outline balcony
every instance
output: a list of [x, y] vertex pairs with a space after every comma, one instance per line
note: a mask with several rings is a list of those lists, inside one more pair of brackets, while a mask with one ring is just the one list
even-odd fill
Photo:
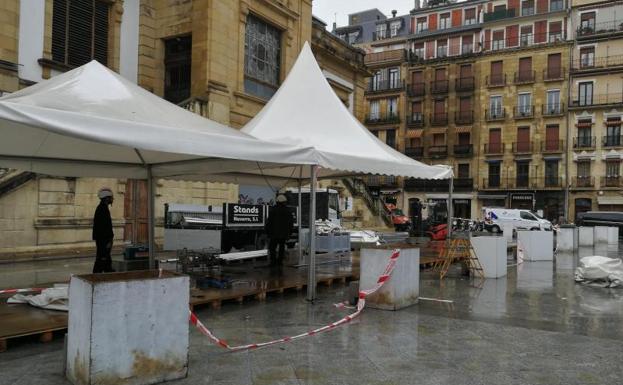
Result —
[[400, 117], [397, 113], [395, 114], [371, 114], [367, 115], [365, 120], [365, 124], [370, 125], [394, 124], [398, 124], [401, 122]]
[[587, 56], [582, 59], [574, 60], [572, 67], [572, 72], [591, 71], [609, 68], [619, 67], [623, 66], [623, 55], [613, 55], [611, 56], [600, 56], [602, 57]]
[[[448, 180], [430, 180], [410, 178], [405, 179], [405, 189], [409, 191], [445, 192], [449, 192], [449, 184]], [[454, 178], [453, 184], [454, 188], [454, 191], [472, 191], [474, 188], [473, 178]]]
[[487, 87], [491, 88], [500, 87], [504, 87], [506, 84], [506, 74], [494, 74], [486, 77], [486, 81]]
[[482, 183], [481, 188], [485, 190], [489, 190], [496, 189], [494, 190], [502, 189], [506, 189], [507, 185], [506, 180], [502, 178], [498, 175], [489, 175], [489, 178], [484, 178]]
[[600, 178], [600, 187], [603, 188], [616, 188], [618, 189], [623, 187], [623, 178], [620, 176], [603, 176], [601, 177]]
[[364, 61], [366, 65], [385, 63], [394, 63], [392, 62], [401, 63], [406, 60], [406, 50], [402, 49], [397, 49], [395, 50], [391, 50], [379, 52], [371, 53], [367, 53], [364, 58]]
[[473, 124], [474, 120], [473, 113], [473, 111], [459, 111], [455, 112], [455, 119], [454, 121], [456, 125], [468, 125]]
[[473, 154], [473, 145], [471, 144], [456, 144], [458, 145], [454, 145], [453, 153], [455, 157], [471, 157]]
[[527, 175], [519, 175], [513, 178], [508, 178], [507, 184], [507, 188], [510, 189], [520, 190], [525, 189], [538, 189], [538, 182], [539, 182], [538, 178], [530, 177]]
[[580, 26], [577, 30], [577, 38], [579, 39], [602, 35], [609, 35], [623, 32], [623, 20], [617, 20], [613, 21], [597, 23], [593, 25], [584, 27]]
[[366, 94], [380, 93], [385, 92], [393, 92], [400, 91], [404, 90], [404, 82], [400, 80], [384, 80], [382, 81], [370, 81], [366, 90]]
[[575, 188], [593, 188], [595, 185], [595, 178], [590, 176], [578, 176], [572, 178], [572, 187]]
[[394, 176], [383, 176], [373, 175], [365, 177], [367, 186], [378, 187], [398, 187], [398, 178]]
[[448, 146], [446, 145], [434, 145], [436, 146], [432, 146], [428, 147], [428, 155], [430, 158], [437, 159], [446, 158], [448, 155]]
[[440, 113], [435, 113], [431, 114], [430, 123], [433, 126], [443, 126], [448, 124], [448, 115], [445, 111]]
[[546, 175], [542, 180], [543, 184], [541, 185], [546, 189], [561, 189], [563, 188], [563, 184], [562, 177], [552, 176], [548, 176]]
[[505, 147], [503, 143], [491, 143], [487, 144], [484, 144], [484, 148], [483, 148], [485, 156], [486, 155], [503, 155], [504, 153]]
[[602, 146], [605, 148], [610, 148], [623, 147], [623, 140], [621, 136], [610, 135], [608, 136], [603, 136], [602, 141]]
[[565, 112], [565, 108], [564, 103], [556, 103], [552, 104], [546, 104], [542, 105], [542, 115], [545, 117], [555, 117], [564, 116]]
[[419, 159], [419, 158], [423, 158], [424, 152], [424, 147], [420, 146], [416, 147], [406, 147], [405, 150], [404, 154], [409, 157]]
[[563, 81], [565, 78], [565, 68], [563, 67], [553, 67], [549, 68], [549, 67], [543, 70], [543, 79], [545, 82], [556, 81]]
[[513, 110], [513, 115], [514, 119], [529, 119], [534, 117], [534, 106], [530, 106], [520, 105], [519, 106], [515, 106]]
[[434, 94], [441, 94], [448, 93], [449, 91], [449, 81], [447, 80], [436, 80], [431, 82], [431, 93]]
[[407, 116], [407, 126], [414, 128], [419, 128], [424, 127], [425, 123], [423, 114], [418, 112], [414, 112], [409, 116]]
[[623, 96], [620, 92], [615, 94], [611, 94], [583, 95], [581, 98], [577, 95], [572, 96], [572, 100], [569, 108], [577, 108], [597, 106], [616, 105], [623, 105]]
[[459, 78], [455, 79], [455, 90], [458, 92], [466, 92], [473, 91], [475, 88], [475, 79], [472, 75], [472, 77]]
[[534, 151], [534, 146], [533, 142], [529, 141], [525, 142], [513, 142], [512, 145], [512, 150], [513, 154], [517, 155], [520, 154], [530, 154]]
[[574, 137], [573, 148], [576, 150], [582, 150], [595, 149], [596, 145], [596, 137], [594, 136], [582, 136], [580, 137]]
[[514, 84], [518, 85], [525, 84], [530, 84], [535, 82], [536, 76], [536, 71], [526, 71], [522, 72], [516, 72], [514, 75]]
[[505, 108], [495, 108], [497, 109], [489, 110], [485, 110], [485, 115], [486, 121], [501, 121], [505, 120], [506, 117]]
[[564, 150], [564, 141], [562, 140], [547, 140], [541, 143], [541, 152], [544, 153], [551, 154], [558, 153], [562, 153]]
[[417, 97], [421, 97], [425, 95], [425, 83], [414, 83], [407, 86], [407, 92], [408, 96], [412, 98]]
[[491, 22], [499, 20], [501, 20], [509, 18], [514, 18], [516, 15], [516, 10], [514, 9], [505, 9], [501, 10], [491, 12], [488, 12], [484, 14], [484, 22]]

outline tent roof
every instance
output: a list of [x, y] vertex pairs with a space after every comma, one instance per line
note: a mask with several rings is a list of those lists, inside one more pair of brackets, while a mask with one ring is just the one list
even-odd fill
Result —
[[216, 171], [223, 172], [230, 170], [256, 170], [260, 167], [278, 168], [286, 164], [315, 164], [317, 160], [311, 149], [259, 140], [239, 131], [204, 118], [168, 102], [129, 81], [95, 61], [12, 94], [0, 99], [0, 166], [49, 174], [67, 176], [100, 176], [142, 178], [147, 176], [146, 165], [151, 165], [154, 177], [175, 177], [190, 173], [201, 175]]
[[[355, 118], [339, 99], [327, 81], [316, 61], [308, 43], [306, 43], [290, 73], [277, 92], [259, 114], [244, 127], [242, 131], [262, 140], [302, 146], [313, 146], [319, 161], [318, 165], [322, 167], [321, 176], [328, 177], [332, 175], [373, 174], [403, 176], [427, 179], [446, 179], [452, 177], [452, 169], [447, 166], [430, 166], [414, 160], [406, 156], [383, 143]], [[263, 175], [285, 176], [283, 170], [264, 170]]]

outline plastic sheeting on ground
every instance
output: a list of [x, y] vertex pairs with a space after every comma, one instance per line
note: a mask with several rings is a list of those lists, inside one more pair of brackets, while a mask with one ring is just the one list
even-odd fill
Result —
[[588, 256], [580, 259], [580, 267], [577, 268], [575, 272], [575, 278], [576, 282], [581, 282], [602, 287], [609, 287], [611, 288], [621, 286], [623, 283], [623, 260], [616, 258], [617, 259], [600, 256]]
[[17, 294], [9, 298], [7, 302], [10, 304], [25, 304], [49, 310], [68, 311], [68, 290], [69, 286], [66, 284], [57, 284], [52, 288], [44, 289], [40, 294], [34, 295], [29, 295]]

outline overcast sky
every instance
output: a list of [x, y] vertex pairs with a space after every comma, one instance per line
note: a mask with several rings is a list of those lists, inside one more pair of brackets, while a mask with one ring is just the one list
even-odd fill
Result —
[[327, 23], [330, 30], [334, 21], [336, 21], [338, 26], [345, 26], [348, 22], [348, 14], [373, 8], [377, 8], [386, 15], [391, 15], [392, 10], [397, 10], [399, 15], [403, 15], [408, 14], [410, 10], [414, 8], [414, 0], [313, 0], [313, 14]]

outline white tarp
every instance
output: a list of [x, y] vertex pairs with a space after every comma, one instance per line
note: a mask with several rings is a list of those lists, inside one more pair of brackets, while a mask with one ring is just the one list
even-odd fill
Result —
[[55, 284], [54, 287], [45, 289], [39, 294], [35, 295], [27, 295], [17, 294], [11, 297], [7, 301], [8, 304], [28, 304], [32, 306], [49, 310], [68, 311], [68, 304], [69, 300], [68, 295], [68, 284]]
[[[307, 42], [288, 76], [277, 92], [259, 114], [244, 127], [242, 131], [262, 140], [302, 146], [312, 146], [316, 151], [321, 169], [320, 176], [324, 178], [334, 176], [358, 174], [376, 174], [412, 177], [426, 179], [448, 179], [453, 175], [449, 166], [429, 166], [414, 160], [388, 146], [382, 142], [357, 120], [340, 100], [327, 81], [313, 55], [310, 47]], [[298, 172], [294, 173], [289, 169], [271, 170], [263, 169], [261, 175], [298, 178]], [[309, 170], [304, 170], [303, 178], [309, 177]]]
[[617, 259], [600, 256], [588, 256], [580, 259], [580, 266], [576, 269], [575, 276], [575, 280], [578, 282], [583, 282], [604, 287], [615, 287], [623, 285], [623, 261], [617, 257]]
[[311, 149], [261, 141], [239, 131], [204, 118], [170, 103], [138, 86], [98, 63], [93, 61], [83, 66], [4, 97], [0, 101], [0, 166], [59, 176], [121, 177], [147, 179], [146, 165], [151, 165], [154, 177], [181, 177], [188, 173], [203, 175], [216, 171], [222, 172], [299, 164], [315, 164], [317, 160]]

